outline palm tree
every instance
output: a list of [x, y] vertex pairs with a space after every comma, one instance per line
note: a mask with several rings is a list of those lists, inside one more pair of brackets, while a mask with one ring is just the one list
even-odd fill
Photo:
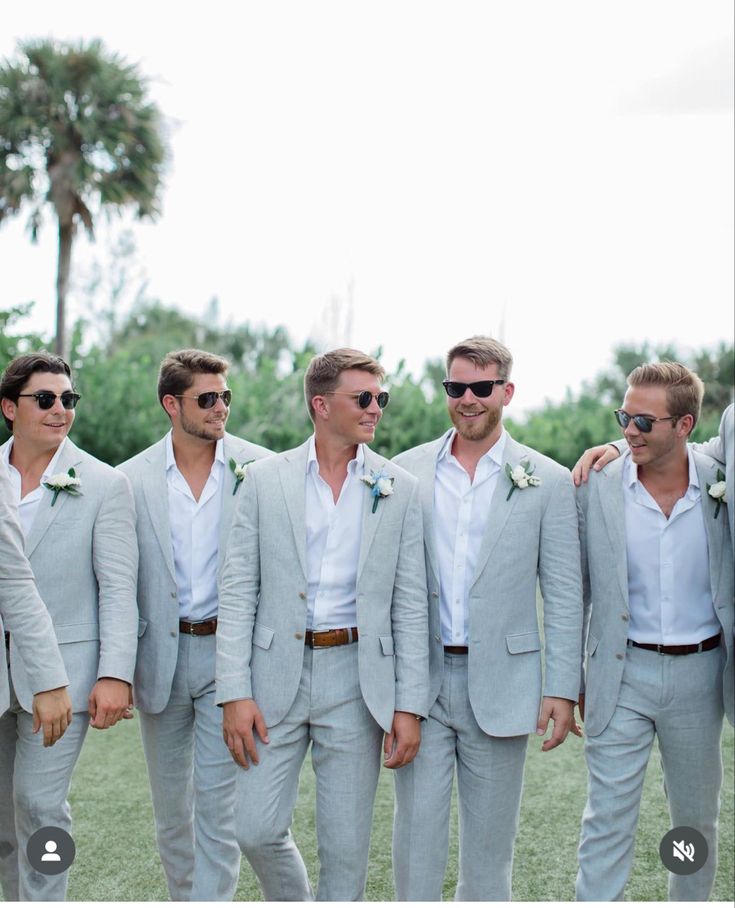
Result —
[[19, 42], [15, 57], [0, 64], [0, 222], [30, 205], [29, 227], [32, 241], [36, 240], [45, 206], [49, 204], [58, 222], [56, 351], [62, 356], [65, 349], [65, 304], [69, 283], [72, 247], [77, 226], [81, 223], [93, 239], [94, 218], [103, 208], [121, 211], [124, 206], [133, 205], [139, 217], [154, 217], [158, 212], [161, 179], [166, 155], [162, 117], [156, 105], [146, 99], [147, 85], [136, 67], [106, 49], [100, 40], [71, 44], [45, 39]]

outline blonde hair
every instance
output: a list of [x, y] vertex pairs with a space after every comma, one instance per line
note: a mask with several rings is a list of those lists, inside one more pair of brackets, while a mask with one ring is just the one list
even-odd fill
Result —
[[690, 414], [693, 418], [692, 430], [699, 419], [704, 391], [704, 384], [697, 374], [678, 362], [663, 361], [656, 363], [646, 363], [638, 366], [627, 376], [627, 382], [630, 387], [651, 386], [665, 387], [667, 404], [671, 416], [681, 417]]
[[338, 385], [341, 373], [350, 369], [355, 369], [365, 371], [375, 376], [382, 382], [385, 376], [385, 371], [378, 361], [363, 352], [349, 348], [340, 348], [317, 356], [312, 359], [307, 369], [304, 380], [304, 394], [310, 417], [314, 421], [314, 410], [312, 404], [313, 397], [325, 394], [336, 389]]
[[475, 366], [484, 367], [495, 364], [498, 368], [498, 372], [500, 380], [508, 380], [513, 366], [513, 357], [508, 348], [500, 342], [488, 336], [476, 335], [457, 344], [450, 349], [446, 358], [447, 377], [453, 362], [456, 358], [464, 358], [470, 360]]

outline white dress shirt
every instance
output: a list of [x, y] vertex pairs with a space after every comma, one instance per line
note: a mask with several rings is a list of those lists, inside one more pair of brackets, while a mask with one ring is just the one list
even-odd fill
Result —
[[39, 504], [44, 494], [54, 494], [43, 486], [56, 471], [56, 466], [67, 439], [63, 439], [42, 475], [39, 485], [21, 499], [22, 485], [22, 478], [20, 473], [10, 462], [10, 456], [13, 445], [12, 437], [3, 454], [13, 490], [15, 495], [15, 503], [18, 508], [18, 515], [24, 538], [27, 539], [35, 518]]
[[452, 431], [438, 453], [434, 497], [434, 526], [435, 544], [439, 565], [441, 634], [444, 645], [467, 646], [469, 638], [469, 595], [493, 497], [501, 471], [507, 434], [504, 429], [497, 443], [478, 460], [474, 481], [451, 452], [456, 431]]
[[713, 603], [709, 571], [709, 553], [702, 509], [702, 495], [693, 456], [688, 452], [689, 484], [685, 495], [677, 501], [668, 520], [654, 499], [638, 479], [637, 466], [629, 456], [622, 472], [624, 494], [630, 617], [628, 638], [641, 643], [655, 643], [667, 645], [694, 644], [717, 634], [720, 630]]
[[305, 480], [307, 587], [307, 628], [317, 631], [356, 626], [356, 587], [361, 538], [363, 507], [369, 488], [359, 479], [365, 473], [363, 445], [358, 445], [356, 457], [348, 463], [347, 474], [336, 504], [330, 487], [320, 475], [314, 436], [310, 438]]
[[169, 516], [180, 618], [189, 621], [209, 620], [217, 615], [218, 605], [217, 576], [219, 557], [219, 535], [225, 467], [223, 438], [217, 441], [211, 472], [197, 503], [188, 484], [176, 465], [171, 432], [166, 435], [166, 475], [168, 491]]

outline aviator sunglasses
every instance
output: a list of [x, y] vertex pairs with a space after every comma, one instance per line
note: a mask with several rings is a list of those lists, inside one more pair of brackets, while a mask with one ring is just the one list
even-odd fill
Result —
[[76, 392], [66, 391], [60, 395], [47, 391], [34, 392], [36, 393], [20, 394], [17, 397], [34, 398], [40, 410], [48, 410], [52, 408], [57, 398], [59, 398], [65, 410], [75, 409], [76, 405], [82, 396]]
[[212, 391], [204, 392], [196, 396], [192, 395], [172, 395], [179, 399], [192, 399], [197, 401], [199, 407], [205, 410], [213, 408], [216, 404], [217, 400], [221, 398], [225, 406], [229, 408], [232, 397], [232, 392], [229, 388], [221, 391]]
[[661, 421], [674, 420], [681, 418], [678, 416], [670, 416], [657, 418], [641, 415], [632, 415], [621, 409], [618, 409], [614, 411], [618, 424], [625, 430], [632, 420], [640, 432], [645, 433], [651, 433], [654, 423]]
[[333, 391], [325, 392], [325, 394], [340, 394], [349, 396], [356, 400], [360, 409], [367, 409], [370, 405], [374, 397], [381, 411], [386, 408], [389, 402], [390, 396], [388, 391], [382, 391], [375, 395], [367, 390], [357, 393], [342, 391]]
[[457, 381], [445, 380], [442, 383], [448, 396], [457, 399], [461, 398], [469, 387], [475, 397], [484, 398], [491, 396], [495, 385], [501, 385], [505, 384], [505, 380], [486, 380], [466, 383]]

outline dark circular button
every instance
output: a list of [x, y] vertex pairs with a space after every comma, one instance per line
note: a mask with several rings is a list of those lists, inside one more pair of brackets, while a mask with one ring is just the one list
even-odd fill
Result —
[[678, 875], [690, 875], [703, 868], [708, 858], [708, 844], [702, 833], [692, 827], [680, 826], [672, 829], [664, 835], [661, 841], [659, 851], [661, 860], [667, 870]]
[[46, 875], [57, 875], [68, 870], [75, 858], [75, 844], [70, 834], [59, 827], [48, 826], [40, 829], [31, 835], [28, 841], [26, 851], [29, 862], [35, 870]]

